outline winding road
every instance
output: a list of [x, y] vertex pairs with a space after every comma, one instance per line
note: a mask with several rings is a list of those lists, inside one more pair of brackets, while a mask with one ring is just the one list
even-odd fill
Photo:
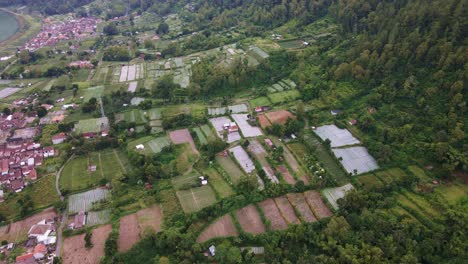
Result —
[[[62, 241], [63, 236], [62, 233], [64, 227], [66, 222], [66, 208], [62, 210], [61, 222], [59, 227], [57, 231], [57, 237], [56, 250], [55, 254], [59, 257], [61, 253]], [[61, 192], [59, 186], [59, 182], [60, 176], [65, 166], [70, 160], [74, 158], [74, 154], [70, 156], [70, 157], [62, 166], [56, 174], [56, 180], [55, 185], [56, 191], [59, 196], [61, 201], [64, 201], [64, 197]]]

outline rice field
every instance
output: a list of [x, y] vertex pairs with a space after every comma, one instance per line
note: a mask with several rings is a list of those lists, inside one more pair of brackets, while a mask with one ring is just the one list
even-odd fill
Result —
[[70, 195], [68, 199], [68, 211], [70, 214], [77, 213], [81, 211], [85, 211], [86, 212], [92, 209], [93, 203], [101, 201], [107, 199], [111, 193], [106, 189], [98, 188], [92, 190], [81, 193]]
[[226, 172], [230, 177], [233, 183], [237, 183], [243, 175], [244, 177], [245, 175], [244, 173], [238, 166], [229, 156], [225, 157], [218, 155], [217, 154], [216, 159], [216, 160], [220, 165]]
[[234, 192], [232, 188], [214, 168], [207, 168], [209, 169], [205, 170], [206, 176], [208, 176], [208, 180], [210, 184], [214, 189], [217, 194], [222, 198], [228, 197], [234, 194]]
[[267, 96], [273, 104], [279, 104], [293, 101], [301, 97], [299, 91], [294, 89], [295, 90], [290, 90], [281, 92], [271, 93], [267, 95]]

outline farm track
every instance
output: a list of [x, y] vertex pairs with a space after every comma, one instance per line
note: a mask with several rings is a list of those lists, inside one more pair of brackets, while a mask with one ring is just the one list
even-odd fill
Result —
[[120, 158], [114, 148], [113, 151], [113, 152], [117, 159], [123, 171], [126, 173], [127, 171], [122, 162]]

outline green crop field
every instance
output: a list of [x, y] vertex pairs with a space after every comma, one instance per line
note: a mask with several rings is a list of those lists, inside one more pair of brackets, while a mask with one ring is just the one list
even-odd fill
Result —
[[254, 99], [249, 102], [252, 108], [260, 106], [269, 106], [271, 103], [268, 97], [259, 97], [255, 99]]
[[205, 136], [199, 127], [197, 127], [192, 130], [195, 132], [200, 143], [200, 144], [204, 145], [208, 143], [208, 142]]
[[120, 121], [124, 120], [128, 123], [134, 123], [138, 125], [142, 124], [146, 124], [148, 121], [145, 116], [143, 111], [138, 109], [134, 109], [132, 110], [116, 114], [116, 120]]
[[278, 41], [277, 43], [282, 47], [288, 49], [295, 49], [303, 47], [303, 42], [301, 40], [297, 39], [292, 39], [290, 40], [286, 40]]
[[79, 133], [92, 132], [96, 133], [102, 131], [103, 129], [104, 128], [108, 126], [108, 121], [107, 117], [103, 118], [95, 118], [80, 120], [78, 122], [75, 126], [75, 132]]
[[[141, 151], [143, 153], [147, 155], [152, 155], [152, 154], [161, 152], [163, 148], [170, 145], [171, 143], [168, 137], [167, 136], [163, 136], [155, 138], [151, 136], [148, 136], [135, 140], [128, 143], [127, 148], [129, 150], [137, 151]], [[136, 146], [140, 144], [144, 144], [144, 149], [142, 150], [136, 150]]]
[[202, 175], [194, 171], [191, 172], [193, 173], [188, 173], [188, 174], [175, 177], [173, 177], [171, 181], [174, 188], [177, 189], [187, 189], [183, 187], [190, 187], [199, 182], [199, 177]]
[[[77, 156], [68, 162], [65, 166], [62, 172], [59, 183], [62, 190], [75, 191], [84, 189], [99, 185], [103, 179], [109, 181], [113, 178], [120, 177], [128, 168], [128, 161], [123, 154], [116, 150], [108, 150], [100, 152], [93, 152], [86, 156]], [[87, 167], [91, 165], [96, 165], [96, 171], [89, 171]]]
[[212, 205], [216, 202], [216, 196], [214, 192], [210, 186], [206, 185], [201, 187], [193, 188], [186, 190], [177, 191], [176, 194], [185, 213], [189, 213], [198, 211], [205, 207]]
[[104, 86], [98, 86], [89, 88], [83, 90], [83, 100], [86, 102], [90, 100], [91, 98], [95, 98], [97, 99], [101, 97], [103, 95], [104, 91]]
[[439, 194], [449, 203], [451, 204], [455, 204], [459, 202], [462, 198], [466, 198], [468, 194], [468, 186], [463, 184], [455, 183], [453, 184], [447, 185], [443, 185], [437, 188], [436, 191]]
[[239, 181], [241, 177], [245, 175], [235, 162], [228, 156], [229, 157], [223, 157], [217, 156], [216, 159], [217, 161], [221, 166], [228, 174], [231, 178], [232, 182], [236, 183], [237, 182]]
[[409, 171], [419, 179], [420, 181], [425, 182], [429, 181], [431, 180], [429, 176], [428, 177], [424, 170], [419, 167], [415, 165], [413, 165], [408, 167]]
[[160, 108], [155, 108], [147, 110], [146, 111], [148, 116], [150, 120], [158, 120], [162, 119], [162, 112]]
[[167, 106], [162, 109], [161, 109], [163, 117], [173, 117], [182, 114], [186, 114], [191, 115], [195, 118], [203, 118], [205, 115], [205, 109], [206, 109], [205, 105], [201, 104], [183, 104], [181, 105], [175, 105]]
[[407, 191], [403, 191], [402, 193], [403, 195], [414, 203], [425, 212], [428, 216], [433, 217], [437, 216], [439, 213], [425, 198], [421, 196], [411, 192]]
[[218, 172], [213, 168], [210, 168], [204, 171], [209, 178], [208, 181], [215, 190], [219, 195], [222, 198], [228, 197], [234, 194], [234, 192], [230, 185], [226, 182]]
[[207, 138], [208, 141], [212, 141], [217, 138], [213, 132], [210, 126], [209, 126], [205, 124], [200, 127], [202, 131]]
[[278, 104], [292, 101], [297, 99], [301, 96], [298, 90], [289, 90], [287, 91], [274, 93], [268, 94], [268, 97], [273, 104]]
[[38, 210], [47, 207], [51, 206], [54, 202], [59, 201], [59, 197], [55, 190], [55, 174], [51, 174], [43, 176], [19, 193], [11, 196], [6, 200], [0, 204], [0, 214], [7, 217], [7, 219], [11, 219], [15, 217], [19, 214], [20, 210], [18, 202], [19, 199], [23, 199], [26, 195], [30, 196], [33, 202], [33, 210]]
[[406, 173], [402, 170], [398, 168], [393, 168], [386, 170], [377, 172], [374, 174], [384, 182], [388, 184], [393, 182], [396, 181], [400, 180], [404, 177]]
[[366, 174], [358, 177], [357, 180], [358, 182], [364, 186], [364, 188], [371, 190], [372, 189], [378, 189], [384, 187], [384, 183], [380, 180], [374, 174], [370, 173], [371, 174]]

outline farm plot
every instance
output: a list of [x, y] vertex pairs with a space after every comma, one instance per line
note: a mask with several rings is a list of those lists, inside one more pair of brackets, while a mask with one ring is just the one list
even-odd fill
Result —
[[89, 226], [99, 225], [108, 223], [111, 219], [111, 210], [109, 209], [105, 209], [107, 210], [96, 211], [92, 211], [87, 213], [86, 221], [86, 225]]
[[216, 201], [216, 196], [214, 192], [209, 185], [205, 185], [205, 186], [183, 190], [177, 191], [176, 194], [185, 213], [190, 213], [198, 211], [215, 203]]
[[249, 54], [250, 54], [254, 57], [258, 59], [259, 59], [263, 60], [268, 58], [269, 56], [269, 54], [268, 54], [264, 51], [258, 47], [256, 46], [252, 46], [250, 47], [249, 48]]
[[276, 204], [285, 220], [290, 224], [300, 224], [300, 220], [297, 217], [295, 213], [293, 208], [289, 202], [289, 201], [285, 196], [281, 196], [274, 199]]
[[279, 183], [278, 179], [275, 175], [273, 170], [270, 165], [266, 159], [267, 154], [265, 150], [261, 144], [255, 139], [251, 140], [250, 141], [250, 145], [249, 143], [248, 149], [255, 157], [260, 163], [266, 175], [270, 180], [271, 182], [275, 183]]
[[268, 119], [271, 124], [278, 124], [282, 125], [286, 124], [286, 123], [289, 118], [293, 119], [297, 119], [296, 118], [293, 114], [286, 110], [276, 110], [278, 111], [274, 111], [268, 112], [264, 114]]
[[138, 81], [133, 81], [129, 83], [128, 88], [128, 92], [133, 93], [135, 93], [136, 90], [138, 85]]
[[208, 115], [216, 116], [219, 115], [223, 115], [227, 113], [230, 114], [247, 113], [248, 111], [248, 106], [245, 104], [239, 104], [235, 105], [229, 106], [228, 107], [208, 108]]
[[323, 126], [317, 127], [315, 131], [314, 132], [323, 140], [329, 139], [331, 142], [330, 146], [334, 148], [337, 147], [341, 147], [351, 145], [360, 144], [360, 141], [353, 136], [347, 129], [341, 129], [339, 128], [335, 125], [325, 125]]
[[294, 156], [289, 149], [289, 148], [276, 138], [272, 136], [272, 139], [273, 143], [277, 146], [282, 146], [284, 151], [283, 154], [284, 157], [286, 162], [290, 166], [292, 171], [296, 173], [300, 180], [302, 180], [305, 184], [309, 184], [309, 180], [308, 177]]
[[104, 246], [105, 242], [109, 236], [112, 231], [112, 225], [106, 225], [97, 228], [92, 231], [92, 236], [91, 240], [93, 247], [89, 249], [85, 247], [85, 242], [84, 238], [85, 234], [78, 235], [70, 237], [65, 239], [63, 245], [63, 252], [62, 257], [63, 263], [69, 263], [76, 264], [74, 263], [87, 264], [95, 264], [100, 262], [100, 260], [104, 254]]
[[277, 207], [273, 199], [268, 199], [259, 203], [259, 205], [262, 210], [264, 214], [266, 219], [270, 222], [270, 226], [272, 230], [283, 230], [288, 228], [288, 226]]
[[258, 116], [258, 120], [260, 125], [263, 129], [272, 125], [271, 123], [264, 114], [259, 114]]
[[365, 187], [363, 188], [369, 189], [367, 190], [379, 189], [384, 187], [384, 183], [377, 177], [373, 174], [369, 173], [371, 174], [366, 174], [358, 177], [357, 181]]
[[333, 208], [337, 210], [339, 208], [337, 202], [339, 199], [344, 198], [347, 192], [355, 188], [350, 184], [347, 184], [345, 185], [340, 187], [332, 188], [327, 188], [322, 191], [324, 195], [332, 206]]
[[244, 207], [236, 211], [236, 217], [240, 225], [245, 232], [253, 234], [260, 234], [265, 232], [266, 230], [259, 213], [254, 205], [251, 205]]
[[203, 133], [204, 133], [208, 140], [209, 141], [213, 140], [215, 135], [213, 133], [211, 129], [208, 125], [203, 125], [200, 127]]
[[323, 200], [319, 192], [315, 191], [306, 191], [304, 194], [305, 199], [317, 218], [320, 219], [332, 216], [332, 212], [330, 210], [326, 205]]
[[133, 106], [137, 106], [142, 102], [146, 99], [145, 98], [139, 97], [135, 97], [131, 99], [130, 104]]
[[92, 207], [94, 203], [107, 199], [109, 195], [109, 190], [101, 188], [96, 189], [85, 192], [71, 195], [68, 200], [68, 210], [71, 214], [80, 212], [81, 211], [89, 211]]
[[340, 162], [348, 173], [356, 174], [360, 174], [375, 170], [379, 168], [379, 167], [375, 159], [370, 155], [365, 147], [349, 147], [351, 148], [337, 149], [332, 149], [332, 151], [336, 157], [340, 160]]
[[296, 181], [287, 168], [283, 165], [280, 165], [275, 168], [281, 173], [281, 174], [283, 178], [288, 184], [293, 185], [297, 182]]
[[234, 192], [232, 188], [231, 187], [214, 168], [210, 168], [205, 171], [207, 176], [209, 177], [209, 181], [211, 185], [219, 195], [222, 198], [228, 197], [234, 194]]
[[161, 231], [161, 226], [163, 219], [163, 214], [160, 206], [158, 205], [152, 207], [140, 210], [138, 212], [125, 216], [120, 219], [118, 243], [118, 252], [124, 252], [128, 250], [140, 240], [145, 234], [146, 230], [150, 230], [158, 232]]
[[143, 111], [142, 111], [138, 109], [132, 109], [132, 110], [116, 114], [115, 116], [116, 122], [123, 121], [125, 121], [129, 123], [134, 123], [138, 125], [145, 124], [148, 122], [148, 121]]
[[107, 117], [103, 117], [101, 118], [96, 118], [81, 120], [80, 119], [76, 125], [75, 123], [75, 132], [80, 134], [83, 133], [89, 132], [96, 133], [100, 132], [109, 128], [109, 121]]
[[277, 43], [282, 47], [288, 49], [297, 49], [303, 47], [304, 47], [303, 41], [302, 41], [298, 39], [293, 39], [289, 40], [285, 40], [279, 41]]
[[[150, 155], [161, 152], [163, 148], [169, 146], [171, 143], [168, 137], [166, 136], [159, 137], [155, 138], [150, 136], [148, 136], [130, 142], [128, 143], [127, 148], [128, 150], [132, 150], [141, 152], [147, 155]], [[144, 149], [138, 150], [136, 148], [137, 145], [141, 145], [141, 143], [144, 147]]]
[[223, 237], [238, 236], [239, 234], [236, 228], [230, 215], [226, 214], [218, 220], [206, 228], [200, 235], [197, 239], [197, 243], [202, 243], [216, 237]]
[[196, 127], [194, 128], [193, 129], [193, 130], [196, 134], [200, 144], [205, 145], [209, 142], [208, 141], [206, 137], [200, 128], [201, 127]]
[[314, 215], [306, 201], [303, 194], [301, 193], [289, 193], [291, 194], [287, 194], [287, 197], [290, 202], [297, 210], [301, 215], [302, 219], [307, 222], [313, 222], [317, 221], [317, 219]]
[[173, 186], [176, 190], [181, 189], [186, 189], [186, 188], [194, 185], [197, 184], [198, 181], [201, 174], [200, 174], [194, 170], [192, 172], [187, 174], [174, 177], [173, 177], [171, 181]]
[[181, 130], [177, 130], [169, 132], [169, 136], [173, 144], [182, 144], [186, 143], [190, 144], [193, 153], [197, 154], [199, 153], [196, 147], [192, 137], [188, 129], [179, 129]]
[[299, 91], [294, 89], [295, 90], [290, 90], [281, 92], [273, 93], [268, 94], [267, 96], [273, 104], [279, 104], [293, 101], [301, 97], [301, 95]]
[[261, 106], [269, 106], [271, 103], [267, 96], [266, 98], [265, 96], [263, 97], [259, 97], [250, 101], [249, 103], [252, 108], [258, 107]]
[[[119, 156], [119, 152], [113, 150], [111, 151], [94, 152], [86, 156], [78, 156], [68, 162], [65, 166], [60, 178], [59, 184], [61, 188], [70, 191], [74, 191], [79, 190], [100, 184], [101, 180], [105, 179], [109, 181], [113, 178], [121, 177], [126, 170], [125, 164], [129, 163], [124, 155]], [[90, 166], [95, 166], [95, 170], [90, 170]]]
[[53, 208], [49, 208], [39, 213], [34, 215], [33, 215], [23, 220], [11, 223], [0, 227], [0, 240], [5, 240], [9, 242], [14, 242], [25, 241], [27, 238], [28, 232], [32, 225], [35, 224], [44, 219], [53, 219], [58, 215]]
[[240, 146], [235, 146], [229, 150], [233, 155], [237, 161], [238, 163], [246, 173], [250, 173], [254, 171], [255, 169], [254, 163], [253, 162], [248, 155], [244, 149]]
[[233, 182], [236, 183], [240, 180], [241, 177], [245, 175], [235, 162], [228, 156], [226, 157], [220, 156], [222, 155], [216, 155], [216, 160], [227, 173], [230, 177]]
[[104, 86], [98, 86], [94, 87], [88, 88], [83, 91], [83, 101], [87, 102], [92, 98], [97, 98], [95, 99], [101, 98], [104, 92]]
[[[143, 78], [144, 76], [144, 68], [143, 64], [133, 64], [135, 65], [122, 66], [120, 70], [120, 76], [118, 79], [119, 82], [123, 82], [132, 81]], [[118, 73], [118, 67], [117, 69], [117, 75]], [[113, 74], [116, 75], [116, 73]]]
[[398, 168], [392, 168], [390, 169], [389, 169], [381, 171], [375, 173], [376, 176], [385, 183], [389, 184], [390, 183], [401, 180], [405, 176], [405, 172], [402, 170]]
[[0, 91], [0, 99], [6, 98], [7, 97], [21, 90], [21, 88], [14, 88], [9, 87], [5, 88], [1, 90]]
[[248, 114], [232, 114], [232, 117], [235, 121], [241, 130], [244, 137], [255, 137], [263, 135], [263, 134], [260, 128], [252, 126], [247, 122], [248, 118]]
[[417, 166], [413, 165], [411, 166], [409, 166], [408, 169], [411, 173], [417, 177], [421, 182], [430, 181], [431, 179], [424, 171], [424, 170]]
[[150, 120], [161, 120], [162, 118], [162, 109], [160, 108], [154, 108], [146, 111], [148, 116]]

